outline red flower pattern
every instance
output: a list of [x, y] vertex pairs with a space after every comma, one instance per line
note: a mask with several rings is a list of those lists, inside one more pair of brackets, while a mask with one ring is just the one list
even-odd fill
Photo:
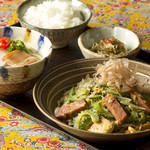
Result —
[[52, 140], [54, 141], [50, 141], [46, 144], [48, 144], [48, 146], [52, 147], [56, 147], [60, 146], [61, 142], [60, 144], [60, 141], [56, 141]]
[[13, 121], [15, 122], [11, 122], [10, 125], [10, 126], [14, 127], [18, 125], [20, 123]]
[[4, 122], [7, 121], [7, 117], [3, 116], [0, 116], [0, 122]]
[[5, 141], [4, 140], [0, 140], [0, 145], [5, 145]]
[[49, 138], [43, 137], [42, 138], [38, 138], [36, 141], [39, 143], [44, 144], [48, 143], [50, 140]]
[[127, 6], [131, 4], [128, 2], [120, 2], [120, 5], [124, 5]]
[[7, 150], [15, 150], [12, 148], [7, 148]]

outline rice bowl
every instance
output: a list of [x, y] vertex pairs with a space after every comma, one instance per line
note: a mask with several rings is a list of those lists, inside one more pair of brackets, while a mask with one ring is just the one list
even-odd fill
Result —
[[60, 29], [77, 26], [78, 25], [82, 23], [84, 19], [78, 8], [72, 5], [71, 6], [71, 1], [65, 2], [67, 1], [63, 1], [58, 0], [54, 1], [45, 1], [41, 4], [36, 5], [38, 6], [33, 6], [29, 7], [24, 15], [23, 19], [32, 25], [43, 28], [54, 29]]
[[[32, 25], [24, 20], [24, 16], [28, 9], [29, 8], [32, 6], [36, 6], [43, 3], [43, 0], [37, 0], [39, 1], [33, 0], [27, 0], [29, 1], [25, 1], [18, 7], [17, 11], [17, 15], [22, 27], [23, 27], [35, 30], [40, 32], [44, 35], [48, 37], [51, 41], [53, 46], [53, 49], [62, 48], [68, 45], [70, 41], [81, 34], [85, 29], [92, 15], [92, 13], [89, 7], [84, 3], [79, 0], [63, 0], [63, 2], [70, 2], [71, 6], [77, 8], [78, 14], [81, 14], [83, 21], [78, 25], [72, 26], [74, 27], [61, 28], [55, 29], [57, 28], [50, 28], [52, 29], [47, 28], [39, 27]], [[59, 22], [57, 16], [57, 22]], [[44, 10], [45, 9], [42, 9], [42, 13]], [[44, 0], [45, 3], [46, 0]], [[65, 10], [64, 13], [66, 13]], [[73, 22], [75, 21], [73, 20], [72, 20]], [[53, 0], [56, 1], [58, 0]], [[64, 21], [67, 22], [69, 21]], [[33, 14], [35, 14], [34, 12]], [[60, 16], [59, 17], [60, 19]]]

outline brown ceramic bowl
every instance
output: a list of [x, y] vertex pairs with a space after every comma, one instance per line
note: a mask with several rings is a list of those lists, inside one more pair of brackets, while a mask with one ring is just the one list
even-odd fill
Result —
[[[25, 13], [28, 9], [28, 8], [32, 6], [36, 6], [39, 4], [43, 3], [43, 0], [31, 0], [27, 0], [20, 4], [17, 10], [17, 15], [21, 24], [22, 27], [24, 27], [35, 30], [40, 32], [44, 35], [48, 37], [51, 41], [54, 49], [60, 48], [64, 47], [69, 44], [69, 40], [70, 41], [81, 34], [85, 29], [90, 19], [91, 19], [92, 13], [88, 6], [86, 4], [79, 0], [74, 1], [72, 0], [63, 0], [63, 2], [71, 2], [72, 6], [77, 7], [81, 14], [83, 15], [84, 19], [83, 23], [76, 26], [62, 29], [51, 29], [39, 27], [32, 25], [28, 22], [26, 22], [23, 18], [23, 17]], [[44, 0], [44, 1], [48, 1], [46, 0]]]
[[[57, 105], [58, 100], [62, 97], [64, 92], [68, 90], [74, 85], [77, 83], [88, 74], [93, 74], [95, 71], [93, 67], [100, 63], [103, 63], [104, 59], [102, 60], [101, 60], [97, 58], [90, 58], [88, 59], [81, 59], [63, 64], [57, 67], [52, 70], [46, 75], [43, 77], [41, 77], [35, 85], [33, 91], [33, 95], [34, 101], [39, 110], [47, 117], [56, 123], [61, 127], [72, 134], [84, 139], [96, 142], [109, 141], [128, 141], [142, 138], [146, 136], [150, 135], [150, 130], [144, 131], [137, 133], [132, 133], [128, 134], [122, 133], [110, 133], [108, 134], [96, 133], [82, 130], [71, 127], [65, 124], [59, 120], [55, 118], [54, 113], [54, 111]], [[138, 72], [137, 77], [138, 78], [140, 83], [142, 83], [148, 79], [150, 79], [150, 66], [146, 64], [135, 61], [130, 60], [128, 65], [132, 68], [136, 68]], [[148, 90], [150, 86], [150, 82], [143, 87], [142, 88], [144, 90]], [[139, 84], [139, 88], [141, 88], [140, 84]]]

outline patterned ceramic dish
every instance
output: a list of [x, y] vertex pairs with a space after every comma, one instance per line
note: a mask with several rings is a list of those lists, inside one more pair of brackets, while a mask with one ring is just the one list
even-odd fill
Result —
[[22, 40], [26, 46], [34, 49], [39, 52], [42, 58], [40, 61], [21, 67], [0, 66], [0, 95], [11, 95], [24, 93], [26, 91], [32, 88], [36, 81], [43, 71], [47, 63], [50, 58], [52, 51], [52, 45], [49, 39], [38, 32], [24, 28], [18, 27], [13, 27], [8, 26], [4, 27], [0, 27], [0, 37], [9, 37], [9, 39], [14, 40]]
[[84, 19], [83, 23], [77, 26], [63, 29], [47, 29], [41, 28], [31, 25], [27, 22], [24, 21], [23, 17], [25, 13], [30, 6], [35, 6], [43, 2], [43, 0], [29, 0], [24, 2], [18, 7], [17, 12], [17, 14], [20, 22], [23, 27], [27, 27], [28, 28], [33, 29], [40, 32], [48, 37], [52, 42], [53, 48], [61, 48], [66, 46], [67, 44], [68, 46], [69, 41], [78, 36], [83, 32], [87, 25], [92, 15], [92, 13], [90, 9], [89, 9], [87, 5], [82, 2], [78, 0], [72, 1], [74, 0], [63, 0], [66, 1], [71, 1], [73, 6], [79, 7], [78, 8], [80, 12], [81, 12], [84, 17]]
[[91, 58], [96, 57], [109, 59], [111, 57], [104, 55], [106, 54], [99, 54], [90, 50], [91, 49], [94, 42], [98, 42], [104, 38], [104, 37], [109, 38], [113, 37], [124, 43], [127, 49], [127, 52], [121, 54], [113, 55], [118, 58], [119, 57], [125, 57], [132, 58], [136, 56], [139, 53], [140, 49], [141, 46], [140, 41], [138, 37], [135, 33], [130, 30], [120, 27], [112, 27], [102, 26], [102, 27], [90, 29], [81, 34], [78, 39], [78, 44], [82, 53], [83, 54], [85, 58]]
[[[134, 139], [139, 139], [148, 135], [150, 135], [150, 130], [133, 133], [126, 134], [124, 133], [106, 133], [108, 134], [96, 133], [78, 129], [71, 127], [57, 119], [54, 115], [54, 111], [55, 109], [58, 105], [58, 100], [62, 97], [64, 93], [70, 89], [79, 82], [80, 82], [83, 77], [84, 79], [86, 75], [95, 73], [94, 67], [92, 66], [97, 66], [97, 64], [102, 64], [104, 61], [104, 59], [94, 58], [90, 58], [88, 59], [81, 59], [66, 63], [59, 66], [58, 66], [52, 70], [47, 75], [42, 78], [40, 78], [33, 88], [33, 93], [34, 101], [37, 106], [42, 113], [47, 117], [56, 123], [67, 131], [77, 136], [87, 140], [99, 142], [106, 141], [117, 141], [115, 142], [124, 141], [129, 141]], [[150, 83], [148, 83], [143, 86], [142, 86], [144, 81], [150, 80], [150, 66], [139, 62], [130, 60], [128, 65], [132, 68], [136, 68], [138, 73], [137, 76], [139, 80], [139, 88], [145, 89], [145, 90], [149, 89], [150, 85]]]

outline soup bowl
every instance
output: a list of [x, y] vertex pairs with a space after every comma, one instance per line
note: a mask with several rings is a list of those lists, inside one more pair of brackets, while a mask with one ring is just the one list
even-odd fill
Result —
[[30, 30], [26, 28], [16, 27], [7, 26], [5, 27], [0, 27], [0, 37], [7, 37], [11, 40], [19, 40], [23, 41], [27, 48], [31, 48], [38, 52], [41, 57], [42, 58], [38, 61], [34, 63], [27, 65], [18, 67], [4, 66], [0, 66], [0, 95], [14, 95], [21, 94], [27, 91], [32, 88], [37, 80], [44, 70], [44, 69], [50, 58], [52, 51], [52, 45], [49, 39], [38, 32], [33, 30]]
[[[58, 105], [58, 101], [63, 97], [63, 94], [74, 86], [84, 78], [85, 78], [87, 74], [91, 75], [96, 72], [95, 71], [94, 66], [97, 66], [97, 64], [101, 64], [105, 61], [107, 61], [105, 59], [101, 60], [98, 58], [91, 58], [87, 59], [81, 59], [65, 63], [54, 68], [48, 73], [43, 77], [41, 77], [35, 85], [33, 89], [33, 95], [34, 101], [39, 110], [48, 118], [56, 123], [62, 128], [68, 132], [81, 138], [87, 140], [95, 142], [111, 141], [128, 141], [142, 138], [143, 137], [150, 135], [150, 130], [138, 132], [136, 133], [99, 133], [91, 132], [79, 129], [69, 126], [56, 118], [54, 114], [55, 109]], [[150, 66], [146, 64], [139, 62], [131, 60], [129, 60], [129, 66], [132, 68], [136, 68], [138, 73], [137, 72], [136, 78], [138, 78], [139, 84], [139, 91], [141, 87], [143, 91], [145, 91], [149, 90], [150, 84], [148, 81], [143, 87], [143, 82], [144, 82], [150, 79]]]

